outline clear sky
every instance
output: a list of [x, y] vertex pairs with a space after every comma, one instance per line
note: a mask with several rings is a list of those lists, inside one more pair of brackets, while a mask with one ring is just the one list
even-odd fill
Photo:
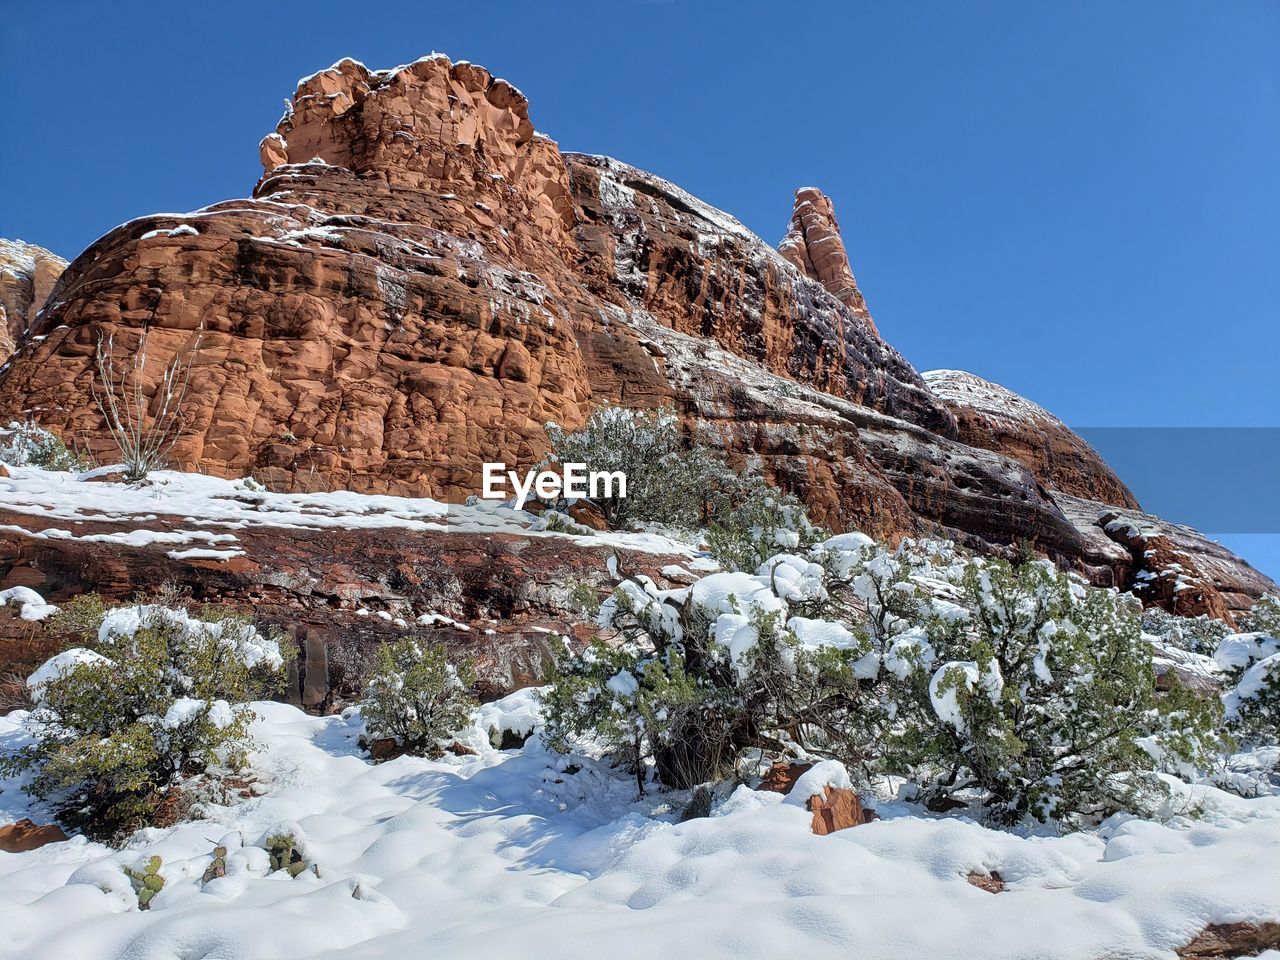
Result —
[[[776, 242], [786, 227], [794, 188], [813, 183], [832, 195], [860, 285], [882, 332], [920, 369], [955, 367], [975, 371], [1043, 404], [1074, 426], [1280, 426], [1280, 4], [1273, 0], [1125, 0], [827, 3], [694, 2], [492, 3], [210, 2], [200, 4], [2, 0], [0, 75], [5, 95], [0, 156], [0, 236], [28, 239], [69, 257], [116, 224], [145, 213], [193, 208], [249, 192], [258, 176], [257, 141], [273, 127], [297, 79], [347, 55], [386, 68], [436, 50], [483, 64], [527, 92], [535, 125], [568, 149], [615, 156], [669, 178]], [[1258, 565], [1280, 577], [1280, 537], [1233, 541]]]

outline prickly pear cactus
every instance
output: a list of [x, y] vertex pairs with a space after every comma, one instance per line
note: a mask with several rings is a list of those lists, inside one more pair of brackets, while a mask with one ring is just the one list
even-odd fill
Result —
[[307, 869], [308, 865], [297, 848], [297, 842], [294, 836], [290, 834], [268, 836], [265, 845], [270, 857], [271, 871], [286, 870], [291, 877], [296, 877]]
[[207, 883], [212, 880], [226, 875], [226, 864], [227, 848], [224, 846], [219, 846], [214, 848], [212, 861], [203, 874], [201, 880], [202, 884]]
[[126, 867], [125, 872], [130, 879], [138, 898], [140, 910], [147, 910], [155, 896], [164, 886], [165, 881], [159, 872], [162, 865], [162, 859], [158, 856], [153, 856], [148, 859], [143, 867], [138, 869]]

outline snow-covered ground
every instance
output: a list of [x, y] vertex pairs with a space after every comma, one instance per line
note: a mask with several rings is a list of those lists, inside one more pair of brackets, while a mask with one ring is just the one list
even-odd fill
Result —
[[[145, 831], [120, 852], [79, 838], [21, 854], [0, 853], [0, 955], [13, 960], [103, 958], [146, 960], [441, 957], [484, 958], [732, 958], [761, 956], [891, 958], [1168, 958], [1208, 923], [1280, 919], [1280, 798], [1244, 800], [1204, 787], [1187, 797], [1205, 808], [1199, 820], [1176, 816], [1163, 823], [1114, 817], [1095, 832], [1056, 836], [1016, 836], [960, 819], [930, 817], [907, 805], [880, 802], [882, 820], [822, 837], [811, 834], [805, 808], [743, 786], [720, 800], [711, 817], [677, 823], [686, 794], [654, 793], [637, 802], [632, 778], [585, 760], [548, 754], [535, 736], [521, 751], [494, 752], [475, 731], [481, 755], [432, 761], [405, 757], [376, 766], [359, 756], [357, 719], [311, 717], [283, 704], [259, 703], [255, 768], [267, 793], [170, 829]], [[314, 872], [268, 874], [267, 851], [253, 845], [281, 830], [295, 833]], [[138, 865], [160, 855], [165, 887], [143, 913], [121, 867]], [[0, 782], [0, 823], [26, 816], [48, 820], [12, 782]], [[484, 724], [528, 723], [530, 698], [523, 692], [507, 706], [490, 706]], [[965, 882], [968, 873], [1001, 873], [1008, 890], [994, 895]], [[226, 876], [200, 883], [217, 845], [227, 846]], [[17, 737], [14, 715], [0, 721], [0, 740]]]
[[[700, 958], [775, 956], [815, 958], [1170, 958], [1209, 924], [1280, 921], [1280, 795], [1250, 799], [1169, 779], [1173, 797], [1161, 822], [1116, 816], [1090, 832], [1029, 834], [990, 829], [960, 816], [936, 816], [887, 795], [865, 797], [882, 819], [826, 836], [814, 836], [802, 797], [723, 787], [709, 817], [679, 822], [690, 794], [654, 789], [638, 800], [633, 776], [591, 759], [549, 753], [536, 734], [518, 751], [493, 750], [489, 730], [529, 733], [540, 720], [536, 693], [527, 689], [481, 709], [464, 742], [478, 754], [432, 760], [404, 757], [375, 766], [358, 748], [359, 716], [318, 718], [278, 703], [255, 703], [254, 794], [231, 805], [207, 804], [195, 821], [140, 832], [122, 851], [78, 837], [21, 854], [0, 853], [0, 957], [4, 960], [303, 960], [307, 958]], [[0, 506], [22, 520], [8, 527], [29, 536], [104, 540], [136, 547], [158, 542], [177, 555], [215, 559], [241, 550], [244, 531], [257, 527], [403, 528], [550, 536], [532, 515], [487, 502], [457, 508], [430, 500], [342, 493], [275, 494], [248, 482], [164, 472], [142, 488], [16, 466], [0, 483]], [[575, 538], [684, 557], [663, 574], [691, 580], [709, 564], [687, 545], [651, 534], [605, 534]], [[26, 817], [49, 824], [55, 811], [24, 794], [21, 781], [0, 779], [0, 827]], [[271, 869], [264, 839], [283, 832], [296, 837], [309, 868], [296, 877]], [[160, 856], [164, 887], [144, 912], [125, 871]], [[1162, 646], [1166, 666], [1216, 682], [1226, 663]], [[688, 587], [714, 608], [713, 590], [746, 596], [754, 581], [744, 574], [719, 574]], [[35, 592], [20, 587], [0, 595], [32, 621], [53, 611]], [[840, 644], [848, 638], [823, 621], [792, 618], [801, 640]], [[0, 718], [0, 752], [22, 744], [22, 712]], [[966, 882], [967, 875], [1000, 873], [1007, 889], [995, 895]], [[803, 565], [771, 575], [788, 593], [804, 588]], [[203, 880], [219, 846], [226, 848], [225, 875]]]
[[[175, 546], [169, 554], [177, 559], [227, 559], [242, 554], [234, 531], [261, 527], [367, 529], [391, 528], [472, 533], [513, 533], [525, 536], [566, 536], [585, 545], [608, 546], [652, 553], [689, 556], [696, 563], [695, 551], [687, 545], [655, 533], [586, 532], [582, 535], [549, 532], [534, 514], [513, 509], [506, 502], [478, 500], [464, 506], [430, 499], [346, 492], [280, 493], [267, 491], [251, 480], [228, 480], [195, 473], [156, 471], [144, 486], [95, 479], [104, 469], [81, 475], [23, 466], [8, 468], [10, 476], [0, 478], [0, 509], [30, 517], [29, 522], [0, 524], [0, 529], [39, 539], [80, 539], [139, 547], [157, 543]], [[89, 533], [75, 530], [86, 522], [120, 527], [118, 531]]]

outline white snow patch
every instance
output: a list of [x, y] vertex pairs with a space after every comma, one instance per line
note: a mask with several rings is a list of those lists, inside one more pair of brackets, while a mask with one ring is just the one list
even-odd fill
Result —
[[[1195, 788], [1202, 817], [1173, 816], [1164, 823], [1116, 817], [1094, 832], [1026, 837], [887, 801], [876, 804], [882, 820], [824, 837], [812, 835], [798, 786], [795, 801], [741, 786], [706, 818], [676, 823], [685, 794], [636, 796], [634, 780], [599, 763], [547, 753], [535, 737], [521, 750], [428, 760], [406, 757], [372, 766], [356, 747], [359, 717], [312, 717], [282, 703], [254, 703], [255, 771], [266, 795], [228, 807], [209, 805], [204, 819], [141, 833], [122, 851], [78, 838], [26, 853], [0, 855], [0, 954], [32, 960], [78, 957], [215, 957], [380, 960], [394, 956], [474, 960], [554, 954], [566, 960], [652, 960], [656, 956], [733, 960], [762, 955], [900, 960], [903, 956], [1071, 960], [1107, 956], [1169, 957], [1208, 923], [1280, 920], [1280, 886], [1273, 882], [1280, 839], [1280, 798], [1242, 800], [1210, 788]], [[280, 829], [294, 833], [317, 872], [272, 875], [260, 840]], [[143, 913], [122, 868], [160, 855], [166, 887]], [[12, 780], [0, 784], [0, 823], [40, 813]], [[964, 882], [967, 873], [1000, 871], [1010, 891], [995, 897]], [[216, 845], [227, 847], [226, 876], [201, 883]], [[818, 788], [844, 782], [836, 768], [810, 772]], [[19, 713], [0, 719], [0, 740], [15, 737]]]
[[21, 619], [29, 621], [42, 621], [57, 612], [59, 608], [55, 605], [47, 603], [39, 593], [32, 589], [24, 586], [17, 586], [0, 591], [0, 605], [7, 605], [13, 603], [19, 606], [19, 615]]

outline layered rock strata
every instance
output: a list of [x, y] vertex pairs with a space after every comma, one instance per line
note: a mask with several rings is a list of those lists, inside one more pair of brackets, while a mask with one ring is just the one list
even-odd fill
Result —
[[[545, 422], [579, 425], [599, 403], [676, 407], [688, 432], [806, 499], [818, 520], [838, 529], [856, 527], [886, 538], [937, 532], [986, 552], [1009, 552], [1022, 540], [1102, 584], [1133, 585], [1145, 561], [1106, 534], [1106, 521], [1064, 508], [1062, 497], [1089, 497], [1126, 511], [1137, 508], [1130, 493], [1080, 439], [1033, 404], [995, 411], [961, 377], [924, 379], [879, 335], [853, 278], [830, 201], [814, 189], [799, 190], [787, 239], [776, 251], [734, 220], [670, 183], [608, 158], [565, 153], [534, 128], [525, 96], [481, 67], [436, 55], [394, 70], [374, 71], [347, 59], [300, 82], [277, 129], [259, 145], [265, 173], [250, 196], [183, 215], [146, 216], [113, 230], [73, 261], [0, 380], [0, 416], [31, 416], [105, 458], [113, 455], [92, 391], [95, 344], [109, 336], [126, 355], [149, 330], [147, 368], [153, 382], [172, 357], [187, 357], [193, 370], [173, 465], [228, 476], [250, 475], [273, 489], [389, 492], [458, 501], [479, 490], [484, 461], [528, 468], [546, 452]], [[1216, 581], [1234, 610], [1267, 582], [1232, 557]]]

